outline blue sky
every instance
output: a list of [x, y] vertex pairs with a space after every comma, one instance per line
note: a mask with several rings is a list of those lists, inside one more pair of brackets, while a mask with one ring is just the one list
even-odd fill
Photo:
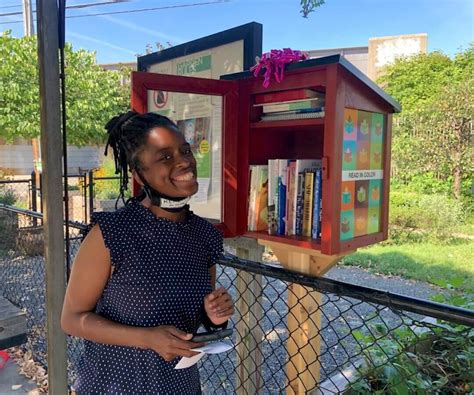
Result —
[[[474, 0], [326, 0], [326, 4], [319, 8], [305, 20], [300, 14], [299, 0], [232, 0], [219, 2], [215, 0], [136, 0], [126, 3], [93, 7], [85, 9], [67, 11], [68, 16], [165, 6], [182, 6], [163, 10], [73, 19], [66, 19], [67, 39], [76, 48], [80, 47], [96, 52], [98, 63], [134, 61], [137, 53], [144, 54], [146, 44], [170, 42], [174, 45], [211, 34], [246, 23], [255, 21], [263, 24], [263, 51], [287, 47], [302, 50], [357, 46], [366, 46], [370, 37], [418, 33], [427, 33], [429, 51], [441, 50], [449, 55], [453, 54], [461, 47], [466, 48], [474, 39]], [[21, 11], [21, 4], [21, 0], [0, 0], [0, 14], [8, 12]], [[22, 23], [0, 24], [0, 31], [12, 29], [14, 37], [23, 35]], [[103, 0], [68, 0], [67, 5], [98, 2]], [[21, 20], [20, 16], [0, 17], [0, 23]], [[188, 4], [196, 4], [213, 1], [217, 3], [184, 7]], [[10, 6], [20, 6], [16, 8], [3, 8]]]

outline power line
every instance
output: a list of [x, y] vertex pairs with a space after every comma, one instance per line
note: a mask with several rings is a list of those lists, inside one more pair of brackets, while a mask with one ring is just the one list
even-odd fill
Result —
[[[111, 0], [113, 1], [108, 1], [96, 3], [89, 3], [74, 5], [64, 7], [67, 9], [78, 9], [97, 6], [104, 5], [109, 5], [127, 2], [131, 1], [133, 0]], [[0, 18], [2, 16], [7, 16], [20, 15], [23, 13], [21, 12], [10, 12], [12, 13], [8, 13], [0, 14]], [[7, 6], [10, 7], [19, 7], [17, 6]], [[36, 11], [37, 10], [32, 11], [35, 13]], [[3, 7], [6, 8], [8, 7]]]
[[21, 3], [20, 5], [13, 5], [5, 6], [1, 6], [0, 9], [15, 8], [19, 8], [21, 7]]
[[[92, 16], [92, 17], [97, 16], [111, 15], [115, 14], [134, 13], [150, 11], [169, 9], [180, 8], [186, 8], [190, 7], [215, 4], [228, 2], [231, 0], [216, 0], [216, 1], [197, 3], [168, 6], [150, 8], [133, 10], [121, 11], [109, 12], [92, 14], [80, 15], [66, 16], [66, 19], [80, 18]], [[0, 25], [22, 23], [20, 19], [19, 21], [1, 22], [0, 21]]]

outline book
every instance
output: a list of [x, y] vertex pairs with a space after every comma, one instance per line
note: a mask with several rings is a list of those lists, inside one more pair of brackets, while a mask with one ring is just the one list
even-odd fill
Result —
[[268, 194], [268, 167], [265, 165], [252, 165], [250, 168], [250, 182], [249, 201], [248, 224], [248, 231], [254, 231], [267, 230], [268, 224], [267, 214]]
[[311, 235], [312, 239], [316, 239], [320, 238], [321, 225], [320, 218], [321, 208], [322, 198], [321, 200], [322, 192], [322, 172], [321, 168], [317, 168], [316, 171], [314, 181], [313, 204], [313, 215], [312, 230]]
[[292, 120], [303, 119], [320, 118], [324, 118], [326, 112], [322, 111], [315, 112], [293, 113], [284, 113], [286, 112], [275, 114], [268, 114], [262, 115], [261, 120], [264, 121], [271, 121]]
[[[294, 234], [298, 235], [302, 235], [302, 224], [301, 220], [302, 218], [303, 208], [304, 176], [304, 172], [313, 169], [320, 167], [322, 162], [320, 159], [296, 159], [295, 169], [296, 177], [297, 181], [296, 186], [289, 198], [293, 200], [293, 206], [295, 211], [295, 215], [292, 219], [293, 223], [291, 227], [295, 230]], [[297, 220], [299, 220], [299, 225], [296, 224]]]
[[278, 181], [278, 160], [270, 159], [268, 162], [268, 226], [268, 234], [277, 234], [277, 212], [276, 208], [277, 203]]
[[277, 211], [277, 235], [285, 235], [286, 219], [286, 202], [287, 184], [286, 186], [287, 178], [287, 174], [288, 160], [284, 159], [280, 159], [278, 162], [278, 185], [277, 204], [278, 202]]
[[288, 166], [287, 177], [287, 188], [286, 211], [286, 224], [285, 235], [295, 235], [294, 218], [296, 213], [295, 208], [296, 203], [291, 197], [293, 196], [296, 185], [296, 160], [291, 160]]
[[268, 166], [264, 165], [260, 165], [258, 168], [258, 176], [256, 196], [255, 223], [255, 231], [267, 231], [268, 227]]
[[265, 114], [283, 112], [302, 110], [309, 110], [324, 107], [324, 99], [309, 99], [311, 100], [306, 100], [291, 102], [275, 104], [268, 105], [264, 105], [262, 108], [263, 113]]
[[256, 194], [257, 176], [257, 170], [256, 166], [251, 165], [249, 169], [249, 180], [250, 178], [249, 187], [248, 213], [248, 221], [247, 226], [249, 231], [254, 231], [255, 213]]
[[303, 224], [303, 228], [302, 235], [304, 236], [311, 237], [312, 221], [313, 206], [314, 178], [315, 173], [312, 171], [308, 171], [304, 173], [304, 184], [303, 207], [303, 218], [302, 220]]
[[295, 235], [302, 235], [302, 228], [303, 230], [302, 224], [303, 212], [304, 190], [304, 173], [297, 173], [297, 199], [295, 219]]
[[303, 88], [301, 89], [297, 89], [267, 93], [255, 95], [255, 105], [261, 105], [270, 103], [289, 102], [289, 101], [302, 100], [319, 97], [324, 97], [324, 93], [319, 92], [309, 89]]

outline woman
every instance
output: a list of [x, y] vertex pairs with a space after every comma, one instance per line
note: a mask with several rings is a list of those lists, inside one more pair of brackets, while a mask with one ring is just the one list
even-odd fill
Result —
[[112, 213], [97, 213], [93, 215], [92, 227], [83, 242], [74, 262], [65, 298], [61, 321], [64, 332], [86, 339], [84, 354], [78, 369], [77, 390], [79, 394], [200, 394], [199, 373], [196, 366], [180, 370], [173, 369], [180, 357], [196, 355], [191, 349], [203, 345], [190, 340], [201, 323], [208, 328], [225, 327], [234, 310], [232, 299], [224, 288], [214, 290], [216, 261], [222, 252], [222, 236], [211, 224], [190, 211], [187, 202], [198, 190], [196, 163], [190, 147], [174, 123], [167, 118], [153, 113], [143, 114], [128, 112], [112, 119], [106, 126], [109, 136], [107, 145], [113, 148], [116, 167], [121, 176], [120, 193], [122, 197], [127, 186], [129, 168], [133, 177], [143, 188], [142, 197], [130, 199], [123, 208]]

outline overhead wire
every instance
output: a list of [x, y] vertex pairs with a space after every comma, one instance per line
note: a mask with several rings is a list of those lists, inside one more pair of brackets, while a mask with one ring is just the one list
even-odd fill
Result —
[[[66, 19], [70, 19], [79, 18], [100, 16], [109, 15], [125, 14], [142, 12], [146, 12], [160, 10], [172, 9], [181, 8], [186, 8], [206, 5], [210, 5], [229, 2], [231, 0], [216, 0], [214, 1], [209, 1], [205, 2], [184, 4], [155, 7], [148, 8], [117, 11], [113, 11], [100, 13], [96, 13], [80, 15], [72, 15], [66, 16]], [[0, 21], [0, 25], [7, 24], [23, 23], [22, 19], [17, 21], [1, 22]], [[3, 14], [2, 16], [6, 16], [11, 14]], [[113, 2], [109, 4], [114, 4]]]

